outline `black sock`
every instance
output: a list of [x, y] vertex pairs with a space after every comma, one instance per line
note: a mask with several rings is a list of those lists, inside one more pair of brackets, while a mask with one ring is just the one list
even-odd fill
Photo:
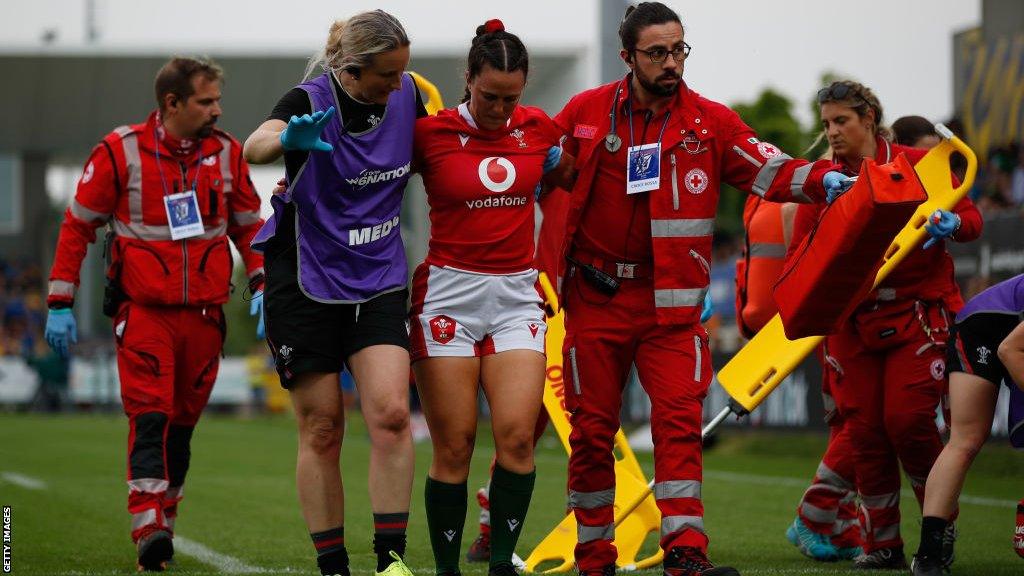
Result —
[[510, 564], [512, 555], [521, 532], [529, 506], [535, 482], [535, 470], [525, 474], [519, 474], [504, 469], [496, 463], [492, 475], [490, 491], [491, 523], [491, 553], [489, 566], [493, 568], [500, 564]]
[[406, 534], [409, 512], [400, 512], [392, 513], [373, 514], [375, 532], [373, 545], [377, 560], [377, 572], [381, 572], [395, 560], [389, 554], [393, 551], [400, 557], [404, 557], [406, 546]]
[[940, 518], [927, 516], [922, 519], [921, 539], [917, 555], [920, 556], [927, 556], [934, 559], [938, 559], [942, 557], [943, 538], [944, 532], [948, 524], [947, 520]]
[[310, 534], [312, 540], [317, 552], [317, 563], [323, 576], [331, 576], [336, 575], [349, 576], [349, 561], [344, 542], [344, 529], [342, 525], [336, 528]]
[[467, 482], [454, 484], [437, 481], [427, 476], [425, 488], [425, 505], [429, 535], [435, 562], [436, 574], [459, 573], [459, 566], [462, 537], [467, 509]]

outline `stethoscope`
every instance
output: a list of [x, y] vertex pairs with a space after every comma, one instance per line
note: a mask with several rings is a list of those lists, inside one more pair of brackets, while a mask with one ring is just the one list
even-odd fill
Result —
[[[607, 135], [604, 137], [605, 147], [610, 153], [615, 153], [621, 148], [622, 140], [618, 135], [616, 131], [616, 111], [619, 99], [623, 88], [623, 83], [627, 81], [623, 79], [619, 84], [616, 90], [609, 113], [610, 123], [610, 129]], [[670, 116], [671, 111], [666, 111], [666, 115], [658, 135], [658, 142], [660, 143]], [[630, 105], [627, 111], [627, 116], [630, 123], [630, 136], [632, 145], [633, 130], [632, 127], [632, 110]]]
[[623, 89], [623, 84], [625, 80], [619, 82], [619, 84], [615, 92], [612, 102], [609, 114], [610, 122], [610, 130], [604, 138], [605, 148], [611, 153], [617, 152], [621, 147], [622, 141], [616, 132], [616, 108]]

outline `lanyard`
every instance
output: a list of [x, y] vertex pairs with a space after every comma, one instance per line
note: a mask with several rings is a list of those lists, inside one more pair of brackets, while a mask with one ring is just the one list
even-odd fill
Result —
[[[632, 108], [631, 103], [631, 95], [627, 103], [627, 109], [626, 111], [629, 125], [630, 135], [630, 148], [634, 147], [633, 134]], [[670, 110], [666, 110], [665, 118], [658, 134], [657, 143], [661, 144], [663, 135], [670, 117]]]
[[[161, 155], [159, 149], [162, 142], [156, 127], [154, 127], [155, 147], [155, 152], [158, 171], [161, 183], [165, 196], [171, 195], [168, 190], [163, 171], [162, 172]], [[190, 189], [195, 192], [197, 188], [198, 181], [202, 166], [201, 157], [201, 148], [202, 140], [198, 140], [196, 144], [197, 149], [196, 156], [196, 163], [197, 167], [196, 174]], [[183, 176], [184, 183], [187, 187], [187, 164], [186, 166], [186, 172]], [[184, 192], [188, 189], [180, 191]]]

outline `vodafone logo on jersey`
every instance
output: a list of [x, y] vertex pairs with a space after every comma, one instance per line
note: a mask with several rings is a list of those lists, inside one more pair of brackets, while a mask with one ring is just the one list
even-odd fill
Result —
[[503, 157], [486, 157], [480, 163], [478, 167], [478, 175], [481, 182], [486, 189], [495, 193], [500, 193], [509, 190], [514, 184], [516, 177], [516, 173], [515, 166], [507, 159]]

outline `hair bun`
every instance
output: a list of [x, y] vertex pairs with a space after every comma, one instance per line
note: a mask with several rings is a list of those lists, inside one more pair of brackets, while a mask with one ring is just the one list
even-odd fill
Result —
[[505, 27], [503, 23], [500, 19], [490, 19], [477, 28], [477, 35], [487, 34], [491, 34], [502, 31], [505, 31]]

